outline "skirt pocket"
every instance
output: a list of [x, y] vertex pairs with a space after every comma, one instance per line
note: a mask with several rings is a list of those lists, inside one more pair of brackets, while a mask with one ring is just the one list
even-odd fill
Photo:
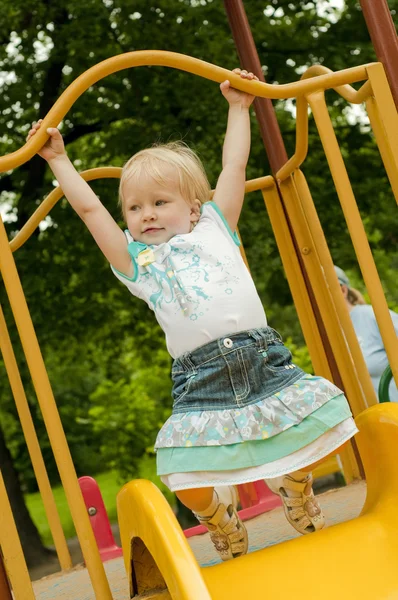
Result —
[[292, 362], [292, 355], [290, 351], [283, 343], [278, 341], [274, 341], [268, 345], [266, 353], [263, 353], [265, 366], [268, 370], [277, 374], [281, 374], [281, 372], [296, 369], [295, 365]]
[[191, 389], [196, 375], [195, 373], [188, 373], [184, 371], [177, 372], [173, 372], [172, 376], [173, 382], [172, 394], [173, 402], [173, 409], [178, 407], [178, 406]]

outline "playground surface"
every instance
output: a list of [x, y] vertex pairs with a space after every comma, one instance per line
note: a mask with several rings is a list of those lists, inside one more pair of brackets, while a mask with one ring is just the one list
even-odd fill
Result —
[[[33, 583], [36, 600], [95, 600], [87, 570], [82, 566], [68, 572], [56, 574], [39, 580]], [[366, 493], [366, 482], [358, 481], [346, 487], [335, 489], [319, 495], [320, 501], [326, 517], [327, 526], [332, 526], [338, 523], [348, 521], [358, 516], [364, 504]], [[249, 553], [262, 549], [300, 536], [286, 521], [282, 508], [277, 508], [246, 522], [249, 535], [250, 546]], [[118, 558], [105, 563], [105, 568], [112, 592], [114, 600], [129, 600], [128, 585], [122, 558]], [[189, 543], [198, 561], [201, 566], [210, 566], [219, 562], [217, 555], [209, 539], [207, 534], [190, 538]], [[167, 592], [164, 597], [169, 599]], [[151, 596], [145, 595], [146, 600]]]

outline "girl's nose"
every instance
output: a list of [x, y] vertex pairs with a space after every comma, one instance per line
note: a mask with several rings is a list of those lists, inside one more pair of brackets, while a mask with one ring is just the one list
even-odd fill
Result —
[[151, 207], [147, 207], [149, 208], [144, 209], [142, 213], [142, 217], [144, 221], [150, 220], [154, 220], [156, 218], [156, 214], [153, 208]]

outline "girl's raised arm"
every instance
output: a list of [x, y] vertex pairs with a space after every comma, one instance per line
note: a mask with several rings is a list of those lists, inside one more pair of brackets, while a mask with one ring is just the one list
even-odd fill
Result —
[[[66, 153], [62, 137], [58, 129], [50, 127], [47, 131], [50, 136], [38, 154], [47, 161], [52, 171], [70, 204], [86, 225], [100, 249], [113, 267], [130, 278], [133, 274], [133, 266], [127, 250], [127, 245], [125, 235], [107, 210], [102, 204], [89, 185], [80, 176], [71, 162]], [[28, 139], [35, 134], [40, 127], [41, 121], [33, 125], [28, 135]]]
[[[243, 203], [246, 174], [246, 167], [250, 150], [250, 123], [249, 108], [255, 97], [243, 92], [239, 91], [230, 87], [230, 82], [227, 80], [220, 85], [220, 89], [229, 104], [228, 122], [223, 149], [223, 168], [217, 183], [213, 199], [221, 209], [230, 227], [234, 231], [238, 223]], [[259, 80], [256, 76], [243, 70], [235, 69], [234, 72], [238, 73], [243, 78], [251, 80]]]

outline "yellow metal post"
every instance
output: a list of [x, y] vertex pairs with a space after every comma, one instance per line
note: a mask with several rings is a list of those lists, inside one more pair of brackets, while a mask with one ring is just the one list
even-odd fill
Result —
[[3, 553], [5, 567], [16, 600], [36, 600], [31, 583], [14, 519], [1, 472], [0, 473], [0, 547]]
[[72, 568], [72, 562], [49, 480], [26, 397], [5, 320], [1, 305], [0, 306], [0, 347], [6, 369], [15, 401], [18, 413], [36, 478], [41, 495], [60, 565], [63, 570]]
[[317, 253], [316, 248], [307, 224], [305, 220], [293, 178], [290, 177], [281, 183], [280, 188], [285, 204], [291, 218], [291, 222], [310, 278], [313, 285], [314, 292], [322, 318], [325, 324], [333, 351], [352, 410], [355, 416], [366, 408], [366, 402], [355, 371], [353, 362], [345, 341], [335, 309], [324, 276], [323, 270]]
[[316, 373], [328, 379], [332, 379], [331, 373], [312, 308], [298, 260], [294, 250], [294, 246], [278, 192], [274, 183], [273, 188], [261, 190], [273, 230], [282, 262], [287, 278], [303, 333], [313, 364]]
[[396, 170], [398, 167], [398, 113], [382, 63], [376, 63], [367, 66], [366, 70], [372, 89], [372, 94], [377, 105], [380, 118], [384, 131], [384, 136], [391, 151], [391, 155]]
[[324, 236], [322, 228], [304, 174], [300, 171], [294, 172], [294, 179], [300, 198], [302, 207], [305, 213], [307, 222], [318, 254], [320, 258], [329, 287], [347, 342], [349, 346], [368, 406], [377, 403], [377, 399], [375, 391], [350, 317], [334, 269], [332, 258]]
[[[262, 190], [264, 200], [271, 223], [283, 265], [288, 281], [304, 336], [313, 364], [315, 373], [331, 380], [333, 379], [316, 321], [313, 312], [308, 293], [294, 248], [293, 243], [280, 198], [275, 185], [271, 188]], [[359, 470], [351, 445], [346, 445], [340, 454], [343, 466], [343, 470], [346, 483], [349, 483], [360, 476]]]
[[[381, 284], [353, 192], [326, 105], [323, 92], [318, 92], [309, 96], [308, 100], [313, 112], [321, 140], [337, 192], [363, 277], [370, 297], [387, 355], [395, 380], [398, 386], [398, 341]], [[398, 130], [396, 134], [398, 140]]]
[[366, 107], [368, 115], [375, 138], [387, 173], [396, 202], [398, 203], [398, 157], [395, 157], [387, 136], [380, 114], [379, 108], [375, 99], [372, 97], [366, 101]]
[[45, 424], [76, 529], [83, 555], [97, 599], [102, 600], [111, 600], [112, 596], [81, 492], [68, 446], [37, 339], [31, 319], [3, 223], [0, 218], [0, 269], [14, 316]]

